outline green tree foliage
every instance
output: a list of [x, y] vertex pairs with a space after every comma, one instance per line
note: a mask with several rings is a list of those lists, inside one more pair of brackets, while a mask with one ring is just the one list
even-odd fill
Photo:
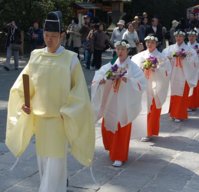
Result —
[[170, 28], [170, 24], [173, 19], [177, 19], [178, 20], [182, 18], [186, 18], [186, 9], [192, 6], [199, 4], [198, 0], [133, 0], [131, 6], [132, 7], [128, 10], [131, 12], [133, 16], [137, 14], [137, 13], [141, 13], [144, 11], [146, 11], [151, 16], [155, 15], [159, 16], [164, 26], [165, 25]]
[[[33, 21], [37, 20], [42, 24], [48, 12], [54, 10], [61, 10], [63, 14], [63, 23], [67, 26], [70, 22], [70, 20], [74, 13], [72, 8], [72, 3], [82, 1], [80, 0], [0, 0], [0, 30], [7, 23], [14, 19], [19, 23], [22, 29], [26, 31], [31, 25]], [[132, 0], [132, 3], [127, 3], [125, 7], [125, 11], [133, 17], [138, 13], [142, 13], [144, 11], [149, 12], [150, 16], [154, 15], [158, 15], [165, 26], [170, 27], [171, 20], [175, 19], [179, 19], [186, 16], [186, 9], [194, 5], [199, 4], [198, 0]], [[97, 0], [94, 2], [104, 2], [101, 0]]]
[[67, 25], [69, 22], [70, 17], [73, 16], [73, 10], [71, 6], [73, 2], [74, 4], [75, 0], [0, 0], [0, 28], [3, 28], [4, 25], [14, 19], [15, 21], [19, 23], [20, 27], [25, 31], [32, 25], [33, 21], [39, 21], [40, 24], [43, 24], [44, 20], [46, 17], [47, 13], [51, 11], [58, 10], [62, 11], [63, 15], [63, 23]]

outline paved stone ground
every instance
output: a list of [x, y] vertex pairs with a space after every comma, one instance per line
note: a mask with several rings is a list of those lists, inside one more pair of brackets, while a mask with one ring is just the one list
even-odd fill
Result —
[[[170, 120], [166, 114], [161, 117], [161, 132], [160, 137], [156, 138], [151, 142], [143, 143], [138, 140], [131, 140], [130, 144], [129, 161], [120, 168], [113, 168], [107, 154], [103, 147], [99, 124], [96, 125], [96, 148], [94, 161], [91, 168], [87, 168], [82, 166], [70, 156], [68, 158], [68, 169], [69, 187], [68, 192], [156, 192], [199, 192], [199, 110], [195, 112], [191, 112], [189, 120], [179, 123], [175, 123]], [[9, 170], [15, 161], [15, 159], [5, 146], [4, 141], [5, 136], [6, 112], [7, 101], [10, 88], [20, 71], [12, 71], [8, 72], [4, 71], [0, 61], [0, 192], [38, 192], [39, 179], [34, 146], [34, 138], [25, 153], [21, 158], [16, 168], [12, 171]], [[84, 70], [89, 89], [94, 72], [90, 71]], [[111, 58], [109, 54], [104, 54], [103, 61], [105, 62]], [[26, 59], [20, 59], [20, 66], [23, 67], [26, 63]], [[92, 180], [91, 171], [92, 170], [96, 183]]]

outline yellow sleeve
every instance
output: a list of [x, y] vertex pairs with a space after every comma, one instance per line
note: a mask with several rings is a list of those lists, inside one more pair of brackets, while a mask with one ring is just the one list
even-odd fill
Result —
[[66, 100], [66, 105], [62, 106], [60, 111], [64, 119], [64, 125], [66, 133], [67, 138], [70, 146], [72, 155], [82, 164], [86, 166], [90, 165], [92, 161], [94, 153], [95, 143], [94, 119], [94, 118], [86, 83], [80, 64], [78, 63], [73, 70], [71, 76], [71, 90]]
[[[24, 152], [28, 145], [33, 134], [33, 131], [32, 114], [28, 115], [23, 112], [21, 108], [24, 103], [23, 88], [23, 84], [22, 75], [25, 74], [29, 74], [29, 65], [27, 65], [21, 73], [15, 82], [10, 91], [8, 105], [7, 121], [6, 136], [6, 145], [15, 156], [19, 156]], [[31, 79], [30, 82], [30, 96], [32, 97], [34, 93], [33, 85], [32, 84]]]

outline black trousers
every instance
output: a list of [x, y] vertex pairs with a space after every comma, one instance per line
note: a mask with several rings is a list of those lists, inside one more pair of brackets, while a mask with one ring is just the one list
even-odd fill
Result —
[[100, 69], [100, 68], [102, 64], [102, 55], [103, 51], [102, 50], [98, 50], [94, 49], [93, 57], [92, 66], [93, 68], [94, 66], [97, 70]]
[[79, 51], [79, 47], [75, 47], [74, 46], [73, 51], [78, 54], [78, 58], [80, 59]]

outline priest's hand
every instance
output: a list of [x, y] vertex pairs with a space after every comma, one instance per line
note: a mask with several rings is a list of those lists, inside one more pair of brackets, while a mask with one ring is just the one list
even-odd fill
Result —
[[127, 78], [126, 77], [122, 77], [122, 82], [123, 80], [126, 84], [127, 81]]
[[22, 109], [26, 114], [30, 114], [31, 112], [31, 111], [30, 107], [28, 107], [24, 105], [23, 104]]
[[102, 79], [102, 81], [101, 79], [99, 83], [100, 85], [105, 84], [106, 80], [105, 79]]

